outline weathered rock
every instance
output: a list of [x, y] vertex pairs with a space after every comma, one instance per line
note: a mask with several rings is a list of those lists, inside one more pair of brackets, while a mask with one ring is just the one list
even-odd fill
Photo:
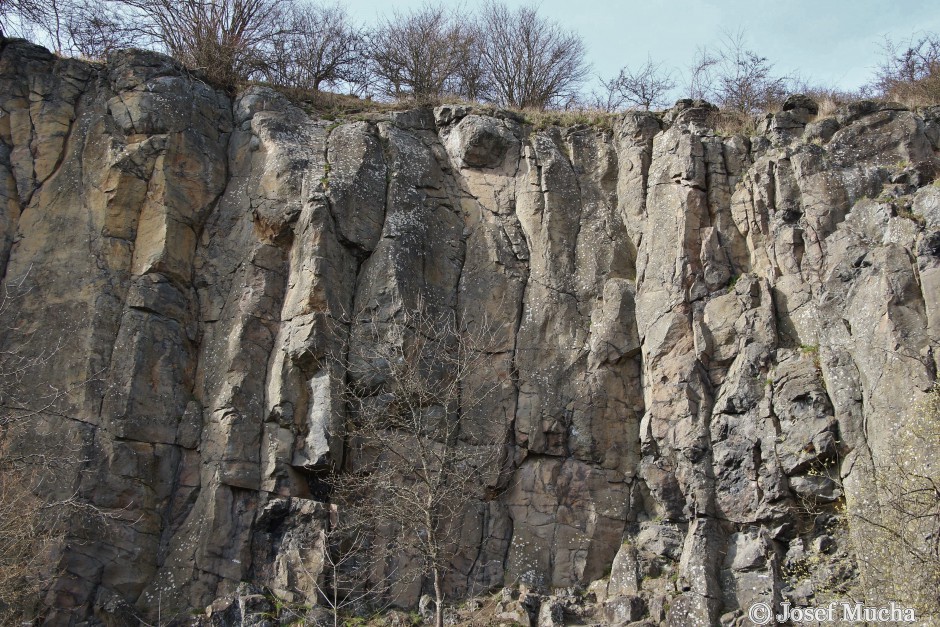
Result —
[[783, 111], [799, 110], [804, 110], [812, 115], [816, 115], [819, 110], [818, 104], [811, 98], [802, 94], [794, 94], [787, 97], [784, 102], [782, 108]]
[[832, 137], [839, 129], [839, 123], [833, 118], [825, 118], [807, 124], [803, 136], [803, 141], [807, 143], [813, 143], [824, 144], [830, 141]]
[[625, 543], [617, 553], [612, 564], [609, 582], [606, 592], [607, 597], [621, 597], [639, 594], [640, 585], [640, 577], [637, 551], [631, 544]]
[[540, 606], [537, 623], [538, 627], [562, 627], [565, 623], [564, 618], [564, 606], [560, 603], [550, 598], [543, 600]]
[[499, 120], [489, 117], [483, 117], [476, 115], [467, 115], [451, 130], [447, 141], [453, 145], [452, 152], [458, 156], [458, 166], [470, 168], [495, 168], [501, 164], [510, 147], [519, 143], [510, 130], [502, 125]]
[[506, 622], [524, 625], [536, 625], [540, 615], [540, 598], [530, 592], [524, 585], [520, 589], [504, 588], [501, 592], [501, 598], [495, 609], [495, 617], [498, 622]]
[[604, 615], [608, 625], [622, 625], [639, 621], [646, 613], [646, 604], [640, 597], [634, 596], [621, 596], [606, 603], [604, 609]]
[[766, 531], [762, 529], [735, 533], [729, 538], [728, 549], [721, 571], [722, 586], [725, 596], [723, 603], [725, 610], [738, 608], [746, 612], [752, 606], [757, 603], [766, 603], [775, 608], [781, 599], [782, 579], [775, 550]]

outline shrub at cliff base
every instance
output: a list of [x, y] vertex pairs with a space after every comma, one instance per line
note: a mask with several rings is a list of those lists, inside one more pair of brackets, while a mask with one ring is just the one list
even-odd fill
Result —
[[876, 468], [875, 481], [880, 507], [851, 515], [850, 520], [859, 549], [859, 560], [865, 583], [866, 601], [884, 603], [894, 601], [915, 608], [917, 619], [927, 621], [940, 619], [940, 457], [940, 386], [928, 394], [925, 400], [913, 408], [911, 426], [896, 430], [893, 459], [883, 467]]

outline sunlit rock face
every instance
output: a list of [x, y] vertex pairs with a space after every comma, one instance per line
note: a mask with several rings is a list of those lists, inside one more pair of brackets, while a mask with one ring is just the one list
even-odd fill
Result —
[[[0, 51], [0, 272], [10, 297], [3, 309], [3, 349], [49, 355], [31, 375], [38, 385], [68, 389], [17, 435], [16, 447], [71, 456], [80, 468], [53, 487], [61, 494], [76, 494], [109, 515], [99, 528], [77, 517], [64, 535], [57, 574], [47, 597], [52, 624], [201, 609], [248, 580], [293, 601], [315, 597], [313, 584], [292, 563], [320, 573], [318, 528], [327, 516], [321, 472], [343, 458], [345, 411], [338, 389], [343, 375], [317, 357], [369, 339], [350, 312], [366, 311], [382, 320], [423, 301], [468, 323], [495, 326], [490, 372], [501, 383], [478, 411], [509, 426], [510, 476], [486, 502], [468, 503], [461, 550], [445, 583], [451, 597], [522, 583], [543, 592], [602, 580], [608, 615], [679, 625], [715, 623], [719, 616], [791, 593], [781, 568], [786, 556], [806, 541], [805, 502], [861, 504], [872, 496], [872, 470], [891, 456], [889, 440], [936, 378], [940, 303], [940, 188], [935, 187], [940, 113], [869, 103], [819, 119], [805, 98], [766, 120], [753, 138], [716, 136], [706, 104], [686, 100], [664, 115], [626, 112], [605, 128], [582, 126], [537, 130], [520, 115], [453, 106], [405, 111], [339, 123], [310, 116], [271, 90], [253, 87], [230, 99], [157, 54], [128, 50], [99, 65], [58, 58], [25, 42], [7, 41]], [[421, 584], [404, 589], [403, 604], [417, 603]]]

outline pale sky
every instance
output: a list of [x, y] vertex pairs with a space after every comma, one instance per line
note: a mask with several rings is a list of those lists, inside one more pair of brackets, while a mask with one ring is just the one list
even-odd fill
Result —
[[[611, 77], [624, 65], [639, 66], [648, 56], [673, 70], [680, 84], [684, 82], [682, 74], [700, 45], [715, 44], [723, 30], [745, 29], [750, 48], [767, 57], [774, 65], [775, 72], [782, 75], [798, 73], [814, 82], [846, 89], [854, 89], [868, 82], [881, 56], [881, 44], [885, 35], [905, 41], [916, 33], [927, 31], [940, 32], [940, 0], [678, 0], [662, 1], [543, 0], [536, 2], [541, 14], [579, 32], [585, 40], [594, 74]], [[425, 0], [342, 0], [358, 21], [373, 24], [379, 16], [403, 9], [421, 6]], [[480, 4], [472, 1], [441, 0], [447, 6], [459, 6], [471, 11]], [[532, 4], [516, 0], [505, 0], [508, 5]]]

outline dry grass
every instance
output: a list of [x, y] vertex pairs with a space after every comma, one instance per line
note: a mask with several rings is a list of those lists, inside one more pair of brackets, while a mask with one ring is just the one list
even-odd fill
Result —
[[762, 116], [758, 116], [735, 110], [720, 110], [709, 114], [709, 123], [717, 135], [724, 136], [745, 135], [750, 136], [756, 134], [760, 120]]
[[911, 109], [916, 109], [940, 104], [940, 71], [937, 75], [912, 83], [895, 85], [886, 95], [886, 100], [895, 101]]
[[377, 101], [370, 98], [361, 98], [357, 96], [324, 91], [316, 91], [309, 89], [290, 87], [286, 87], [260, 82], [255, 82], [251, 85], [258, 85], [268, 87], [281, 93], [289, 100], [302, 108], [308, 113], [324, 119], [336, 119], [363, 114], [381, 114], [404, 110], [420, 104], [415, 101]]
[[570, 110], [535, 110], [529, 109], [520, 112], [526, 124], [530, 125], [534, 131], [544, 130], [550, 127], [557, 127], [568, 128], [581, 125], [605, 130], [612, 129], [614, 119], [620, 115], [596, 109]]
[[[623, 111], [611, 112], [594, 108], [559, 110], [518, 109], [499, 107], [490, 103], [471, 101], [452, 95], [394, 100], [378, 100], [324, 91], [285, 87], [262, 83], [254, 83], [268, 86], [279, 91], [310, 114], [329, 120], [362, 119], [420, 107], [435, 107], [445, 104], [466, 106], [481, 114], [508, 114], [520, 120], [537, 132], [553, 127], [566, 128], [586, 126], [604, 130], [613, 129], [614, 121]], [[710, 122], [718, 136], [755, 135], [765, 114], [780, 112], [782, 102], [772, 102], [766, 110], [754, 115], [735, 110], [723, 109], [714, 114]], [[899, 102], [913, 109], [940, 103], [940, 78], [909, 84], [896, 83], [893, 90], [877, 99]], [[803, 87], [802, 92], [818, 104], [819, 110], [815, 120], [834, 116], [838, 109], [850, 103], [875, 96], [870, 90], [850, 92], [831, 87]]]
[[360, 98], [356, 96], [298, 88], [290, 88], [262, 83], [253, 83], [275, 89], [310, 114], [328, 120], [362, 119], [373, 114], [379, 116], [390, 113], [422, 107], [435, 107], [443, 105], [462, 105], [472, 109], [476, 113], [487, 115], [508, 115], [531, 127], [535, 131], [540, 131], [553, 127], [568, 128], [581, 125], [607, 130], [613, 128], [613, 121], [621, 113], [612, 113], [597, 109], [546, 110], [528, 109], [523, 110], [499, 107], [490, 103], [474, 102], [454, 96], [431, 97], [385, 101]]

